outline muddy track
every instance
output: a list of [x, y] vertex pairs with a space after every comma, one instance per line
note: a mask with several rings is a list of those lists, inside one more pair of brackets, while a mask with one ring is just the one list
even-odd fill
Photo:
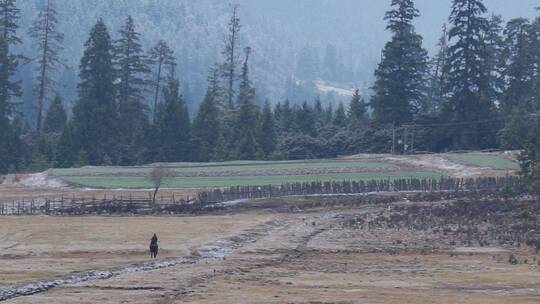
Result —
[[239, 235], [209, 243], [197, 248], [191, 250], [192, 254], [189, 256], [161, 259], [130, 264], [110, 270], [91, 270], [78, 273], [67, 276], [48, 279], [34, 282], [30, 282], [17, 286], [0, 289], [0, 302], [20, 297], [46, 292], [54, 288], [70, 286], [81, 283], [108, 279], [127, 274], [137, 272], [144, 272], [173, 267], [181, 265], [192, 264], [204, 259], [222, 259], [232, 254], [237, 250], [244, 246], [255, 242], [260, 238], [270, 234], [275, 230], [279, 228], [291, 224], [286, 221], [274, 221], [267, 222], [245, 231]]
[[[198, 293], [195, 290], [197, 286], [210, 284], [212, 281], [224, 276], [229, 276], [237, 274], [254, 272], [266, 268], [280, 266], [302, 258], [302, 256], [306, 253], [309, 242], [320, 234], [325, 232], [332, 228], [339, 220], [326, 221], [323, 225], [316, 222], [321, 218], [317, 216], [303, 218], [303, 220], [299, 218], [294, 221], [290, 221], [284, 226], [280, 228], [284, 230], [290, 229], [294, 225], [312, 225], [309, 223], [315, 223], [307, 234], [294, 238], [293, 242], [295, 246], [291, 249], [267, 250], [260, 250], [244, 252], [239, 252], [240, 257], [235, 257], [243, 260], [242, 254], [250, 255], [255, 254], [259, 257], [255, 261], [251, 261], [247, 263], [242, 263], [242, 266], [231, 266], [215, 271], [211, 274], [205, 274], [194, 276], [189, 279], [176, 290], [172, 292], [165, 293], [162, 300], [157, 303], [162, 304], [172, 304], [187, 298], [191, 295]], [[344, 219], [339, 219], [340, 222]]]

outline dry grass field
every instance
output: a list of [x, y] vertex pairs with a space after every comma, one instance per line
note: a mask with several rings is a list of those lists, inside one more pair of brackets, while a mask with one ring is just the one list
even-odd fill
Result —
[[[540, 303], [540, 256], [529, 242], [539, 236], [538, 203], [482, 201], [465, 203], [456, 201], [419, 202], [402, 199], [393, 203], [367, 203], [353, 207], [344, 203], [357, 201], [357, 196], [337, 197], [300, 197], [258, 201], [214, 215], [174, 217], [88, 217], [78, 218], [12, 217], [0, 219], [1, 274], [0, 293], [14, 286], [77, 275], [90, 269], [108, 271], [147, 261], [146, 246], [151, 233], [158, 233], [163, 251], [158, 262], [174, 257], [185, 257], [185, 262], [168, 267], [125, 272], [102, 279], [66, 284], [33, 295], [11, 298], [8, 303], [303, 303]], [[524, 218], [518, 217], [524, 207], [534, 214]], [[512, 255], [516, 263], [508, 263]]]

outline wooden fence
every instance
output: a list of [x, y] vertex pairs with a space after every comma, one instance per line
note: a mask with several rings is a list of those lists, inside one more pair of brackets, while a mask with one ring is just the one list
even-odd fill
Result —
[[189, 212], [195, 206], [201, 205], [191, 197], [167, 196], [169, 197], [158, 196], [154, 206], [151, 197], [146, 198], [127, 196], [103, 196], [103, 198], [85, 198], [67, 197], [49, 198], [29, 200], [0, 202], [0, 216], [5, 215], [36, 215], [40, 214], [49, 215], [71, 215], [100, 214], [146, 214], [170, 212], [177, 213]]
[[117, 197], [98, 199], [80, 199], [72, 198], [46, 199], [40, 202], [34, 201], [22, 201], [0, 202], [0, 215], [34, 215], [38, 214], [53, 215], [82, 215], [101, 214], [105, 215], [118, 214], [171, 214], [194, 213], [224, 208], [218, 203], [246, 199], [254, 199], [301, 195], [355, 194], [385, 192], [402, 192], [481, 191], [485, 190], [494, 191], [510, 191], [518, 194], [524, 192], [525, 188], [520, 177], [490, 177], [470, 179], [445, 178], [439, 179], [411, 179], [356, 181], [289, 183], [279, 185], [255, 186], [239, 186], [222, 189], [217, 189], [199, 193], [196, 198], [158, 197], [158, 201], [153, 206], [150, 198], [145, 199], [128, 197]]
[[407, 192], [414, 191], [423, 192], [446, 191], [491, 190], [498, 190], [509, 189], [514, 192], [519, 193], [524, 192], [524, 185], [519, 177], [510, 176], [508, 177], [491, 177], [468, 179], [447, 178], [437, 179], [408, 179], [386, 180], [356, 181], [326, 182], [288, 183], [280, 185], [256, 186], [240, 186], [199, 193], [196, 201], [205, 203], [212, 202], [216, 203], [244, 199], [252, 199], [278, 197], [295, 195], [340, 194], [355, 194], [379, 192]]

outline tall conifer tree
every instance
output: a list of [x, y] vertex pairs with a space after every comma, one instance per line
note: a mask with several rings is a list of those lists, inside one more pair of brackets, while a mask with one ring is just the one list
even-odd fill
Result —
[[147, 91], [149, 68], [148, 61], [143, 51], [139, 38], [140, 34], [136, 31], [134, 21], [132, 17], [128, 16], [119, 33], [120, 35], [119, 39], [115, 41], [114, 54], [114, 60], [119, 79], [117, 86], [119, 122], [119, 130], [121, 134], [119, 143], [121, 144], [120, 150], [122, 153], [122, 164], [129, 164], [133, 163], [136, 152], [136, 148], [137, 144], [134, 142], [137, 135], [141, 134], [148, 125], [147, 105], [144, 101], [143, 94]]
[[43, 122], [43, 113], [46, 106], [46, 101], [49, 96], [50, 91], [55, 88], [56, 82], [51, 75], [61, 63], [59, 53], [63, 48], [64, 35], [58, 31], [58, 23], [56, 6], [54, 0], [43, 0], [43, 7], [29, 31], [30, 36], [35, 40], [39, 55], [36, 59], [37, 63], [36, 70], [37, 74], [35, 92], [37, 104], [36, 107], [36, 130], [39, 137], [41, 133]]
[[419, 16], [419, 11], [415, 8], [412, 0], [392, 0], [392, 9], [386, 13], [385, 19], [388, 23], [387, 28], [393, 35], [391, 41], [387, 43], [383, 50], [382, 59], [375, 73], [376, 79], [373, 89], [375, 93], [372, 102], [375, 119], [379, 124], [384, 125], [394, 124], [398, 125], [411, 122], [414, 116], [422, 107], [424, 88], [424, 78], [427, 65], [427, 51], [422, 48], [422, 37], [416, 33], [412, 23], [413, 19]]
[[481, 126], [477, 122], [491, 117], [493, 103], [487, 98], [489, 81], [486, 72], [486, 58], [488, 54], [485, 37], [489, 29], [488, 19], [484, 16], [487, 10], [481, 0], [453, 0], [452, 9], [449, 21], [452, 26], [449, 33], [449, 38], [451, 45], [449, 49], [449, 57], [445, 70], [448, 77], [447, 91], [450, 99], [444, 104], [443, 117], [448, 120], [459, 124], [468, 123], [466, 130], [460, 124], [449, 130], [452, 140], [452, 148], [463, 149], [480, 148], [481, 141], [480, 136], [482, 131]]
[[356, 132], [360, 131], [360, 128], [367, 123], [367, 107], [363, 99], [360, 95], [359, 89], [356, 89], [354, 93], [349, 106], [348, 115], [348, 125], [350, 130]]
[[528, 20], [523, 18], [516, 18], [508, 22], [504, 31], [505, 36], [504, 43], [503, 57], [505, 60], [504, 64], [503, 77], [505, 84], [505, 88], [502, 100], [502, 107], [508, 114], [513, 108], [521, 106], [529, 111], [533, 110], [532, 104], [533, 96], [534, 64], [533, 57], [534, 47], [530, 36], [531, 32], [531, 26]]
[[243, 64], [237, 104], [237, 112], [234, 127], [234, 132], [233, 147], [235, 147], [237, 159], [255, 159], [257, 150], [256, 134], [258, 119], [258, 109], [254, 103], [255, 91], [249, 78], [249, 59], [251, 52], [251, 48], [247, 47], [245, 50], [245, 59]]
[[264, 159], [269, 159], [274, 151], [276, 150], [277, 142], [277, 138], [275, 122], [271, 107], [268, 101], [267, 101], [264, 106], [262, 111], [259, 128], [257, 141], [259, 148], [259, 152], [260, 156]]
[[190, 157], [190, 143], [191, 129], [189, 115], [187, 108], [179, 92], [179, 81], [171, 77], [168, 81], [168, 85], [164, 90], [164, 102], [159, 107], [157, 124], [159, 140], [159, 151], [158, 160], [164, 162], [171, 162], [188, 161]]
[[214, 156], [216, 147], [220, 134], [220, 110], [218, 105], [221, 88], [219, 85], [218, 70], [212, 68], [209, 80], [209, 85], [205, 97], [198, 110], [197, 114], [194, 118], [192, 132], [194, 147], [196, 152], [194, 156], [194, 160], [199, 161], [210, 161]]
[[161, 93], [163, 81], [167, 78], [163, 76], [166, 75], [166, 70], [170, 71], [174, 70], [174, 66], [176, 65], [174, 57], [174, 52], [168, 45], [165, 41], [161, 40], [150, 51], [149, 56], [150, 62], [154, 68], [155, 75], [151, 83], [152, 84], [154, 96], [153, 101], [153, 122], [156, 123], [156, 118], [159, 98]]
[[20, 11], [16, 6], [15, 0], [0, 0], [0, 173], [6, 173], [10, 168], [19, 163], [19, 159], [20, 153], [19, 148], [21, 144], [19, 140], [17, 128], [13, 127], [11, 123], [13, 116], [15, 103], [13, 99], [21, 95], [20, 83], [12, 78], [17, 70], [21, 56], [13, 53], [13, 47], [22, 43], [22, 41], [17, 35], [18, 24]]
[[428, 81], [429, 85], [427, 97], [427, 111], [431, 113], [435, 113], [440, 109], [440, 105], [444, 103], [447, 84], [447, 77], [445, 69], [448, 59], [448, 33], [447, 26], [445, 23], [442, 28], [442, 33], [437, 45], [439, 49], [436, 55], [429, 62], [429, 77]]
[[67, 115], [64, 106], [63, 106], [61, 97], [57, 94], [49, 107], [44, 123], [43, 130], [47, 133], [57, 133], [62, 132], [67, 121]]
[[116, 73], [113, 67], [113, 45], [105, 23], [100, 19], [91, 30], [90, 35], [85, 45], [85, 50], [80, 65], [78, 92], [79, 96], [77, 103], [73, 109], [73, 135], [79, 143], [83, 153], [87, 159], [82, 161], [92, 165], [98, 165], [116, 163], [118, 159], [116, 151], [118, 136], [118, 123], [117, 106], [115, 101], [116, 93], [114, 82]]
[[225, 39], [225, 45], [222, 54], [225, 61], [222, 66], [222, 76], [224, 77], [226, 90], [225, 90], [227, 105], [229, 109], [233, 109], [234, 107], [235, 84], [237, 79], [237, 71], [236, 73], [239, 58], [238, 49], [238, 38], [241, 27], [239, 18], [238, 17], [238, 5], [235, 5], [228, 25], [227, 33]]

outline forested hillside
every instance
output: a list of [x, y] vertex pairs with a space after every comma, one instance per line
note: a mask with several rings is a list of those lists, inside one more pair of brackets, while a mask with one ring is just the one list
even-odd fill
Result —
[[[239, 15], [242, 20], [243, 29], [240, 38], [245, 45], [250, 45], [255, 52], [251, 62], [253, 79], [257, 87], [257, 99], [261, 104], [267, 98], [274, 104], [288, 97], [293, 103], [311, 102], [316, 94], [321, 94], [323, 102], [347, 100], [355, 87], [360, 87], [363, 94], [368, 94], [373, 81], [373, 70], [380, 59], [380, 51], [389, 37], [383, 18], [390, 1], [370, 0], [346, 0], [326, 1], [322, 0], [268, 1], [239, 0], [232, 2], [240, 5]], [[59, 88], [67, 107], [71, 108], [76, 98], [76, 88], [79, 62], [87, 36], [92, 25], [101, 17], [110, 29], [118, 29], [129, 14], [133, 17], [140, 33], [142, 46], [147, 50], [161, 39], [167, 41], [175, 53], [178, 63], [177, 73], [182, 87], [182, 93], [192, 114], [204, 96], [208, 70], [220, 57], [220, 48], [231, 6], [228, 1], [214, 0], [91, 0], [84, 1], [67, 0], [56, 0], [59, 20], [58, 27], [65, 37], [62, 58], [66, 66], [60, 68], [59, 78], [62, 84]], [[422, 17], [414, 21], [425, 40], [425, 47], [430, 51], [435, 51], [442, 24], [447, 21], [451, 0], [419, 0], [415, 3], [422, 13]], [[26, 32], [44, 4], [42, 0], [16, 1], [21, 11], [19, 35], [23, 40], [22, 53], [31, 58], [36, 57], [35, 48]], [[519, 16], [530, 17], [534, 16], [533, 8], [539, 4], [534, 0], [519, 0], [519, 5], [514, 5], [512, 1], [488, 0], [486, 4], [494, 14], [502, 14], [505, 19]], [[23, 86], [25, 106], [23, 110], [28, 118], [33, 116], [31, 88], [35, 77], [31, 65], [20, 66], [20, 75], [24, 80]], [[319, 90], [310, 82], [319, 78], [328, 83]]]
[[[0, 78], [0, 172], [86, 165], [128, 165], [156, 162], [321, 158], [364, 152], [412, 153], [502, 148], [518, 149], [523, 147], [540, 109], [540, 20], [533, 5], [516, 7], [496, 1], [454, 0], [445, 5], [424, 0], [354, 1], [241, 1], [238, 6], [215, 1], [76, 1], [58, 0], [28, 1], [0, 0]], [[514, 12], [530, 17], [505, 20], [490, 5], [508, 15]]]

